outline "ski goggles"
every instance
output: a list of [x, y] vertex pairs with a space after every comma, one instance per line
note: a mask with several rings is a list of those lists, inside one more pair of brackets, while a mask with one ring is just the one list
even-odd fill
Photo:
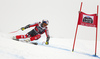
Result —
[[43, 23], [43, 26], [47, 26], [49, 24]]
[[41, 23], [45, 23], [48, 24], [48, 21], [44, 21]]

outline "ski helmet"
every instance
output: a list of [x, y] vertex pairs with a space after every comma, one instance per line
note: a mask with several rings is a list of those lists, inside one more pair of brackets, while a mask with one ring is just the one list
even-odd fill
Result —
[[46, 23], [48, 26], [49, 22], [48, 20], [47, 20], [43, 20], [42, 23]]
[[50, 23], [49, 22], [48, 20], [42, 20], [42, 25], [46, 26]]

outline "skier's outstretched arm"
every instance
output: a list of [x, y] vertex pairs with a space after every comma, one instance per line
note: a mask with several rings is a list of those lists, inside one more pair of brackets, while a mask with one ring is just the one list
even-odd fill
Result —
[[37, 23], [29, 24], [24, 27], [21, 28], [22, 31], [28, 28], [33, 27], [39, 24], [40, 22]]

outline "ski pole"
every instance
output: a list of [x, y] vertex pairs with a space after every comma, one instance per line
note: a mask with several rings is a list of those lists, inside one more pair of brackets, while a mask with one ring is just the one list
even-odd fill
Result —
[[9, 32], [11, 33], [15, 33], [19, 31], [21, 29], [16, 30], [18, 31]]

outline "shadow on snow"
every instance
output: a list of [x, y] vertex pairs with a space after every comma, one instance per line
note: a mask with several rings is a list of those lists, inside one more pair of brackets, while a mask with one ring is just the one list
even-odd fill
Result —
[[[72, 50], [64, 48], [54, 46], [48, 45], [40, 45], [43, 46], [53, 48], [61, 50], [70, 51]], [[100, 59], [100, 57], [96, 55], [97, 56], [86, 53], [74, 51], [76, 53], [88, 56], [93, 57], [99, 58]]]

